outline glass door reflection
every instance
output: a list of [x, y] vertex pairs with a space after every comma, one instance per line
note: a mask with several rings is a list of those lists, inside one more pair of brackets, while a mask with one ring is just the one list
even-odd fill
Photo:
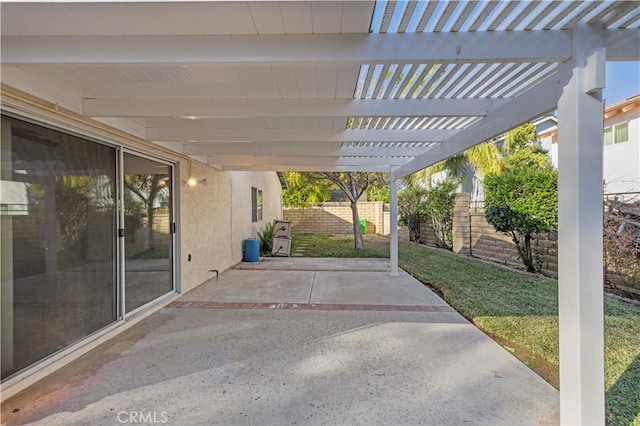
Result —
[[124, 177], [123, 193], [124, 197], [124, 253], [125, 261], [124, 268], [125, 286], [124, 297], [126, 314], [173, 290], [173, 236], [171, 230], [173, 221], [172, 198], [171, 166], [160, 162], [130, 154], [125, 152], [123, 165]]

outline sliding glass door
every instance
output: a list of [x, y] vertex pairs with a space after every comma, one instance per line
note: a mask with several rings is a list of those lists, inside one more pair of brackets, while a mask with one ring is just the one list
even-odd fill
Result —
[[6, 378], [80, 341], [173, 290], [173, 218], [172, 165], [109, 145], [54, 129], [23, 119], [2, 114], [0, 183], [1, 285], [1, 379]]
[[116, 191], [116, 149], [28, 122], [2, 116], [1, 207], [1, 272], [2, 378], [6, 377], [116, 321], [117, 317], [117, 264], [116, 241], [117, 214]]
[[123, 161], [124, 179], [123, 191], [124, 195], [124, 275], [125, 281], [124, 302], [126, 314], [173, 290], [173, 264], [172, 260], [173, 244], [172, 228], [173, 224], [171, 166], [158, 161], [125, 152]]

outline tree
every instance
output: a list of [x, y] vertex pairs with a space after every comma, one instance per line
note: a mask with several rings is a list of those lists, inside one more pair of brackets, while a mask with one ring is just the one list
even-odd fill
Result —
[[331, 196], [330, 192], [332, 184], [325, 179], [312, 173], [290, 172], [285, 172], [289, 188], [283, 191], [283, 205], [290, 207], [305, 207], [318, 204], [329, 200]]
[[390, 201], [390, 187], [389, 174], [384, 173], [380, 174], [379, 178], [373, 180], [369, 186], [366, 192], [368, 201], [380, 201], [389, 205]]
[[439, 172], [446, 171], [448, 179], [461, 181], [471, 172], [478, 172], [484, 176], [491, 173], [498, 173], [502, 168], [502, 162], [499, 148], [492, 142], [484, 142], [461, 153], [448, 158], [426, 169], [423, 175], [429, 183], [433, 175]]
[[320, 172], [319, 175], [330, 181], [343, 191], [349, 200], [352, 213], [354, 240], [354, 250], [364, 250], [362, 234], [359, 223], [359, 216], [357, 206], [357, 202], [367, 190], [370, 185], [379, 185], [385, 178], [388, 179], [388, 175], [382, 173], [364, 172]]
[[525, 167], [534, 168], [545, 167], [550, 164], [547, 154], [536, 142], [536, 127], [531, 123], [526, 123], [506, 133], [503, 145], [500, 149], [501, 163], [501, 170], [520, 167]]
[[166, 187], [165, 182], [166, 175], [158, 174], [126, 174], [124, 181], [125, 187], [134, 194], [144, 203], [147, 220], [147, 229], [144, 247], [145, 252], [155, 247], [155, 239], [153, 227], [154, 219], [154, 207], [156, 199], [160, 194], [161, 190]]
[[500, 149], [502, 157], [506, 159], [510, 155], [531, 145], [531, 142], [535, 140], [536, 132], [535, 126], [531, 122], [523, 124], [509, 131], [505, 135], [504, 143]]
[[409, 181], [408, 184], [405, 180], [406, 186], [398, 193], [398, 205], [399, 221], [402, 226], [407, 226], [409, 230], [409, 237], [410, 241], [417, 242], [421, 240], [421, 224], [427, 216], [426, 207], [427, 190], [419, 185]]
[[501, 145], [495, 141], [487, 141], [473, 147], [459, 154], [450, 157], [426, 169], [421, 176], [430, 183], [432, 176], [439, 172], [446, 171], [447, 177], [456, 180], [462, 180], [471, 173], [477, 173], [483, 176], [499, 173], [504, 170], [518, 166], [543, 167], [550, 163], [545, 151], [540, 148], [536, 141], [536, 127], [531, 123], [526, 123], [507, 132]]
[[613, 287], [619, 284], [632, 288], [640, 289], [640, 205], [636, 197], [632, 199], [621, 200], [615, 199], [607, 199], [604, 203], [604, 236], [603, 240], [604, 252], [604, 276], [606, 284]]
[[[50, 189], [55, 192], [55, 199], [58, 221], [60, 242], [63, 248], [70, 248], [78, 245], [86, 234], [87, 230], [90, 206], [90, 195], [93, 188], [93, 180], [91, 176], [71, 175], [73, 176], [62, 176], [55, 178], [54, 186]], [[85, 255], [84, 251], [80, 251]]]
[[425, 208], [426, 213], [430, 219], [431, 225], [436, 234], [438, 246], [444, 248], [451, 250], [453, 245], [453, 236], [452, 231], [454, 203], [454, 192], [459, 184], [455, 181], [441, 181], [427, 191], [427, 196]]
[[485, 207], [485, 213], [487, 220], [497, 231], [510, 235], [518, 250], [519, 256], [528, 271], [532, 272], [537, 271], [531, 245], [532, 236], [538, 233], [555, 231], [557, 227], [557, 171], [551, 166], [540, 168], [532, 168], [521, 166], [514, 166], [499, 174], [490, 174], [485, 177], [484, 182], [486, 192]]

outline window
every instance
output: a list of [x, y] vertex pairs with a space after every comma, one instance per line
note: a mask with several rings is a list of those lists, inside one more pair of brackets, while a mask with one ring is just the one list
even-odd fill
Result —
[[628, 141], [628, 122], [624, 122], [613, 126], [607, 127], [604, 130], [604, 146], [620, 143]]
[[604, 130], [604, 146], [607, 146], [613, 144], [613, 131], [612, 127], [606, 127]]
[[615, 126], [614, 127], [615, 138], [614, 143], [619, 143], [628, 141], [628, 122], [626, 122]]
[[257, 222], [263, 220], [263, 195], [262, 191], [256, 188], [252, 188], [252, 222]]

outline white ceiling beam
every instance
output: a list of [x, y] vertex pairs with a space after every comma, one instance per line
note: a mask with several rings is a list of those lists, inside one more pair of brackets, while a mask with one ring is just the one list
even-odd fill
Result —
[[83, 114], [93, 117], [195, 117], [218, 118], [315, 117], [389, 116], [483, 116], [489, 111], [505, 103], [509, 99], [340, 99], [166, 99], [83, 99]]
[[274, 164], [290, 166], [388, 166], [399, 166], [404, 164], [411, 160], [410, 158], [356, 157], [306, 156], [248, 156], [208, 156], [208, 163], [217, 165], [228, 166], [250, 166], [270, 164]]
[[606, 54], [607, 60], [613, 61], [618, 60], [640, 60], [640, 31], [636, 28], [632, 29], [613, 29], [604, 31]]
[[455, 129], [400, 130], [390, 129], [374, 129], [370, 130], [354, 129], [223, 129], [201, 128], [188, 128], [147, 128], [147, 139], [152, 141], [211, 142], [217, 141], [224, 142], [240, 141], [245, 142], [377, 142], [432, 142], [443, 141], [461, 130]]
[[494, 111], [490, 112], [487, 116], [426, 152], [405, 165], [394, 171], [394, 176], [399, 179], [425, 168], [503, 133], [523, 123], [555, 109], [561, 92], [562, 81], [566, 78], [566, 73], [559, 72], [543, 81]]
[[183, 153], [189, 155], [204, 155], [219, 156], [232, 155], [281, 156], [404, 156], [417, 156], [424, 153], [429, 147], [399, 146], [376, 146], [372, 147], [350, 146], [343, 146], [339, 143], [307, 143], [303, 144], [293, 143], [280, 144], [236, 143], [227, 144], [215, 143], [190, 143], [183, 146]]
[[389, 166], [381, 165], [352, 165], [346, 166], [324, 165], [293, 165], [271, 164], [265, 164], [261, 165], [250, 166], [236, 165], [232, 165], [222, 166], [221, 169], [225, 171], [287, 171], [310, 172], [327, 172], [331, 171], [342, 172], [389, 172]]
[[[507, 62], [564, 61], [570, 57], [571, 30], [537, 30], [529, 31], [454, 32], [385, 34], [310, 34], [276, 35], [189, 36], [2, 36], [1, 62], [8, 65], [45, 64], [193, 64], [202, 63], [231, 65], [236, 64], [349, 63], [354, 64], [371, 63], [434, 62], [438, 63], [459, 62]], [[604, 31], [606, 48], [618, 46], [612, 50], [607, 59], [633, 56], [637, 49], [637, 29], [613, 29]], [[623, 49], [620, 40], [625, 40]]]
[[564, 61], [570, 56], [571, 33], [567, 30], [542, 30], [534, 31], [449, 32], [429, 33], [373, 34], [309, 34], [275, 35], [188, 36], [3, 36], [1, 58], [4, 64], [22, 65], [31, 64], [188, 64], [280, 64], [305, 63], [309, 64], [338, 63], [360, 64], [364, 63], [443, 62], [505, 62]]

